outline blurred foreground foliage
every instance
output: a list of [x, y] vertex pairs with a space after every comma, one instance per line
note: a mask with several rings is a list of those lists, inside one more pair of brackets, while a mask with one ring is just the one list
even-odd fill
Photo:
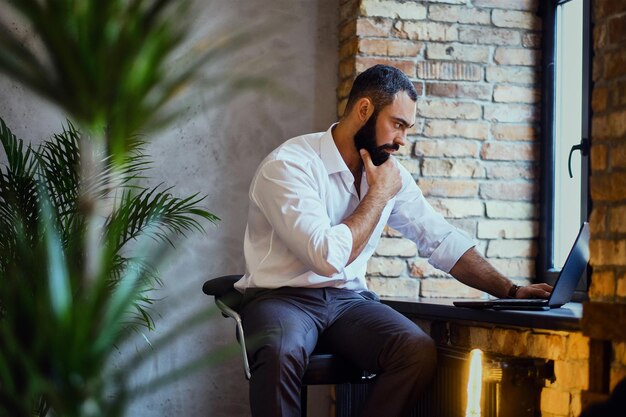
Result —
[[[203, 323], [212, 311], [196, 311], [150, 344], [111, 366], [112, 357], [137, 329], [153, 328], [150, 291], [159, 284], [158, 266], [176, 240], [219, 219], [201, 207], [202, 196], [175, 197], [165, 185], [147, 189], [139, 184], [151, 162], [144, 153], [144, 134], [164, 129], [209, 90], [216, 101], [242, 89], [272, 87], [264, 77], [241, 75], [235, 69], [215, 70], [236, 50], [248, 45], [263, 29], [229, 27], [227, 33], [190, 42], [189, 0], [0, 0], [0, 6], [16, 18], [11, 27], [6, 19], [0, 19], [0, 72], [53, 104], [71, 120], [63, 130], [35, 149], [16, 137], [2, 120], [0, 135], [7, 163], [0, 172], [0, 416], [43, 416], [49, 413], [61, 417], [122, 416], [129, 401], [207, 363], [219, 360], [224, 352], [215, 352], [188, 361], [180, 367], [153, 380], [131, 386], [129, 377], [162, 348], [193, 327]], [[27, 36], [16, 32], [15, 27], [23, 27]]]

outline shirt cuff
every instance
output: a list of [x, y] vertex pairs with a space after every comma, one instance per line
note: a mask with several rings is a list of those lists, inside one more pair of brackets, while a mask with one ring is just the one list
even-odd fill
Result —
[[468, 250], [477, 244], [463, 232], [455, 229], [447, 236], [444, 239], [431, 255], [427, 261], [436, 268], [448, 273], [449, 273], [461, 256]]
[[327, 262], [334, 267], [338, 273], [342, 273], [349, 260], [353, 244], [353, 239], [351, 229], [346, 225], [342, 223], [332, 227], [328, 236], [328, 247]]

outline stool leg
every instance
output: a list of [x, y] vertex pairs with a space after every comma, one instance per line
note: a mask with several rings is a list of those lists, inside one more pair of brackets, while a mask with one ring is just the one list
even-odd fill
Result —
[[301, 417], [306, 417], [307, 415], [307, 410], [308, 392], [307, 387], [308, 386], [304, 385], [301, 388]]

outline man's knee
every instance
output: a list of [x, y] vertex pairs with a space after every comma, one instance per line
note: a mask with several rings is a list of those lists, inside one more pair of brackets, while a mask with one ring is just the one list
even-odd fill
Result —
[[407, 336], [407, 340], [405, 345], [405, 349], [407, 356], [409, 355], [416, 360], [432, 363], [436, 362], [437, 354], [436, 344], [430, 336], [420, 330]]
[[437, 356], [436, 344], [432, 338], [418, 328], [413, 331], [408, 331], [395, 337], [390, 348], [392, 355], [391, 361], [397, 362], [402, 366], [406, 366], [411, 367], [425, 376], [429, 376], [433, 374], [436, 366]]
[[417, 346], [418, 352], [415, 354], [417, 361], [423, 370], [424, 374], [429, 376], [433, 376], [436, 368], [437, 358], [437, 350], [436, 345], [434, 341], [429, 335], [424, 334], [418, 338], [420, 339], [415, 342]]

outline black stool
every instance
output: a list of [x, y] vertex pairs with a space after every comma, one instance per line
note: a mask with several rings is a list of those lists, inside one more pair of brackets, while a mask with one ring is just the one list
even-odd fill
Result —
[[[301, 401], [301, 415], [305, 417], [307, 410], [307, 385], [332, 385], [348, 383], [362, 383], [370, 380], [376, 376], [358, 368], [345, 359], [335, 354], [315, 352], [309, 357], [309, 363], [302, 380]], [[249, 380], [251, 375], [246, 349], [244, 333], [241, 318], [238, 311], [243, 295], [234, 288], [234, 283], [240, 279], [243, 275], [226, 275], [206, 281], [203, 286], [203, 293], [215, 297], [215, 303], [225, 317], [230, 317], [235, 320], [238, 340], [242, 350], [245, 377]]]

